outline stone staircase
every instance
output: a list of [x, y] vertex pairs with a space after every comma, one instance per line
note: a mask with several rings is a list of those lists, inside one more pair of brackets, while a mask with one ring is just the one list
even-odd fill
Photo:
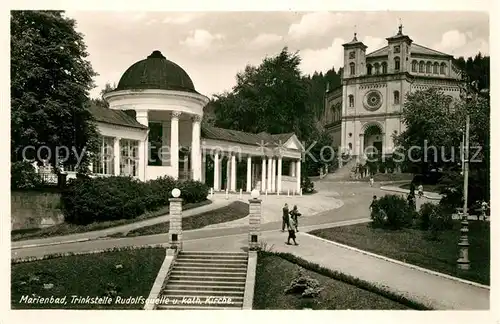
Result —
[[181, 251], [177, 257], [166, 283], [159, 296], [165, 302], [155, 308], [159, 310], [188, 309], [242, 309], [244, 296], [248, 261], [248, 253], [242, 252], [195, 252]]
[[351, 176], [351, 172], [352, 168], [356, 166], [357, 162], [356, 158], [352, 158], [351, 160], [338, 169], [333, 173], [330, 173], [325, 176], [320, 180], [323, 181], [348, 181], [352, 180]]

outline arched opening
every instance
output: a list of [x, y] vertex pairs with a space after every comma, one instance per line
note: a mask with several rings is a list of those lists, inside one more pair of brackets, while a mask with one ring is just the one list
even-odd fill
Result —
[[355, 75], [355, 64], [353, 63], [351, 63], [349, 64], [350, 68], [350, 75]]
[[417, 72], [417, 70], [418, 62], [415, 60], [413, 60], [412, 63], [412, 72]]
[[349, 107], [354, 107], [354, 97], [353, 95], [349, 95]]
[[399, 57], [395, 57], [394, 59], [394, 63], [395, 71], [399, 71], [400, 69], [400, 59]]
[[426, 73], [431, 73], [432, 67], [432, 62], [428, 61], [426, 65]]
[[400, 104], [400, 95], [399, 91], [394, 91], [393, 95], [394, 97], [394, 104]]
[[376, 63], [374, 64], [375, 74], [380, 74], [380, 67], [379, 63]]
[[388, 63], [384, 62], [382, 64], [382, 72], [383, 74], [387, 74], [387, 64]]
[[439, 65], [436, 61], [433, 66], [433, 72], [434, 74], [438, 74]]
[[446, 65], [445, 63], [441, 63], [440, 68], [440, 74], [446, 74]]
[[372, 75], [372, 66], [371, 64], [367, 64], [367, 73], [368, 75]]
[[366, 127], [364, 131], [363, 148], [363, 153], [368, 156], [371, 155], [382, 155], [383, 151], [382, 152], [383, 144], [383, 132], [380, 125], [376, 124], [371, 124]]
[[420, 61], [419, 64], [419, 73], [424, 73], [425, 71], [425, 63], [424, 61]]

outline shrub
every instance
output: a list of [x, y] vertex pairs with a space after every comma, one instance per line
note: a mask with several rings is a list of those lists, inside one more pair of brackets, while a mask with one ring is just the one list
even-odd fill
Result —
[[299, 267], [297, 276], [293, 279], [288, 288], [285, 289], [285, 294], [301, 294], [301, 297], [308, 298], [312, 298], [318, 296], [322, 289], [318, 280], [317, 280], [305, 275], [303, 269]]
[[32, 189], [40, 186], [42, 182], [41, 178], [38, 173], [36, 173], [34, 166], [29, 162], [13, 162], [11, 165], [11, 189]]
[[310, 193], [314, 192], [314, 184], [310, 179], [308, 176], [303, 176], [301, 180], [301, 187], [303, 191], [303, 193]]
[[117, 177], [79, 178], [71, 181], [61, 195], [61, 205], [67, 222], [82, 225], [98, 221], [107, 221], [136, 218], [148, 211], [155, 211], [168, 205], [172, 189], [176, 187], [181, 190], [181, 197], [184, 203], [196, 203], [206, 200], [208, 193], [208, 187], [200, 182], [194, 181], [180, 182], [171, 177], [164, 177], [145, 182], [129, 177], [115, 176]]
[[418, 214], [418, 222], [417, 226], [422, 230], [428, 230], [430, 226], [430, 223], [431, 213], [435, 211], [433, 210], [438, 207], [437, 205], [430, 203], [425, 203], [421, 205], [420, 210]]
[[429, 217], [430, 223], [429, 227], [431, 231], [436, 232], [440, 232], [449, 229], [453, 228], [453, 223], [451, 214], [440, 206], [436, 204], [430, 213]]
[[[377, 213], [378, 212], [383, 214], [375, 216], [381, 218], [378, 224], [374, 224], [375, 226], [380, 225], [383, 227], [394, 229], [401, 229], [399, 228], [410, 226], [412, 222], [414, 216], [414, 212], [410, 209], [405, 199], [398, 195], [386, 195], [378, 200], [377, 205], [374, 212]], [[384, 218], [386, 221], [384, 222]]]

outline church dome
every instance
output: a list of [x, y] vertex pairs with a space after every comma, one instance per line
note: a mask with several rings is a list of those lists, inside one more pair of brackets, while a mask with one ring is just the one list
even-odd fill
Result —
[[156, 89], [183, 91], [197, 93], [195, 89], [192, 81], [188, 74], [177, 64], [165, 58], [160, 51], [156, 50], [145, 59], [137, 62], [128, 68], [122, 76], [117, 86], [116, 90]]

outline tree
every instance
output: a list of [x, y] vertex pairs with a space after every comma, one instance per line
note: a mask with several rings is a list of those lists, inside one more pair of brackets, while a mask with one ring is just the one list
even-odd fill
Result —
[[308, 98], [307, 85], [302, 77], [299, 69], [300, 59], [298, 53], [292, 53], [285, 47], [278, 55], [264, 59], [258, 67], [247, 65], [245, 70], [236, 75], [237, 83], [232, 91], [217, 95], [214, 102], [215, 126], [256, 133], [264, 131], [271, 133], [281, 133], [294, 132], [301, 140], [316, 132], [314, 112], [307, 109], [306, 103]]
[[[65, 165], [75, 165], [78, 157], [84, 150], [89, 153], [96, 151], [96, 129], [91, 115], [87, 107], [89, 103], [89, 91], [93, 86], [92, 77], [96, 75], [87, 59], [86, 47], [83, 40], [83, 35], [75, 31], [75, 21], [64, 16], [63, 11], [13, 11], [11, 15], [11, 162], [22, 161], [24, 148], [32, 146], [37, 150], [45, 145], [49, 149], [40, 151], [40, 158], [46, 159], [58, 170], [59, 165], [56, 165], [56, 147], [67, 147], [70, 155]], [[80, 171], [86, 172], [92, 154], [85, 154], [80, 166]], [[66, 154], [60, 151], [62, 157]], [[33, 154], [28, 158], [34, 158]]]
[[107, 82], [104, 87], [100, 92], [100, 97], [91, 99], [92, 102], [97, 105], [102, 107], [109, 108], [109, 104], [102, 98], [104, 94], [108, 93], [115, 90], [116, 88], [116, 84], [111, 85], [111, 83]]

